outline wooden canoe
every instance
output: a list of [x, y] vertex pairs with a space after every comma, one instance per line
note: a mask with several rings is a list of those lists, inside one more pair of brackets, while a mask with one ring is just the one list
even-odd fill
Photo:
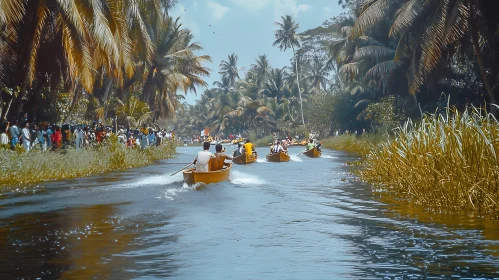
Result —
[[287, 162], [290, 160], [290, 156], [287, 153], [281, 152], [273, 154], [271, 154], [267, 155], [267, 160], [270, 162]]
[[252, 154], [254, 155], [250, 155], [248, 160], [247, 161], [246, 155], [242, 155], [237, 157], [234, 157], [232, 161], [235, 164], [248, 164], [256, 162], [258, 157], [256, 154]]
[[192, 168], [183, 172], [184, 182], [189, 185], [193, 185], [197, 183], [203, 183], [208, 184], [219, 183], [225, 181], [229, 179], [230, 171], [233, 165], [229, 163], [230, 164], [225, 164], [224, 168], [220, 170], [216, 171], [204, 172], [199, 172], [195, 171], [195, 168]]
[[319, 151], [315, 148], [313, 149], [312, 149], [308, 151], [304, 152], [304, 156], [305, 155], [312, 158], [316, 158], [321, 156], [321, 152]]

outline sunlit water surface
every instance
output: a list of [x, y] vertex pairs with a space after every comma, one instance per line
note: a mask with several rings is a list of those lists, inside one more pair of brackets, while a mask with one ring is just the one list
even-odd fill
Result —
[[261, 157], [256, 164], [233, 167], [230, 181], [215, 185], [189, 187], [183, 183], [181, 174], [168, 175], [192, 160], [199, 147], [180, 147], [177, 159], [160, 162], [156, 165], [130, 171], [24, 188], [15, 188], [0, 195], [0, 279], [31, 278], [75, 278], [79, 279], [102, 278], [122, 279], [137, 278], [210, 279], [464, 279], [499, 279], [499, 226], [497, 222], [487, 219], [453, 215], [428, 214], [419, 207], [390, 200], [373, 193], [369, 186], [356, 182], [343, 163], [352, 158], [340, 152], [326, 151], [321, 159], [311, 159], [299, 156], [300, 148], [291, 148], [292, 160], [287, 163], [269, 163], [263, 158], [268, 149], [259, 149]]

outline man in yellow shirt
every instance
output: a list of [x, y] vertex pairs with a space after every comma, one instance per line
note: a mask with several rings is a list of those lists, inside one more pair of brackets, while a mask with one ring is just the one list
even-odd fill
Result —
[[249, 160], [250, 156], [254, 153], [256, 153], [256, 152], [253, 145], [250, 141], [251, 140], [247, 139], [245, 144], [244, 145], [246, 155], [246, 159]]

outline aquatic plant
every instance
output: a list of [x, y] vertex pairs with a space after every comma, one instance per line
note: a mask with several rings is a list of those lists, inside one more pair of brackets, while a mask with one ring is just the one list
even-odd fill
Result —
[[43, 152], [35, 150], [28, 153], [0, 150], [0, 186], [16, 186], [20, 184], [28, 184], [56, 180], [61, 180], [82, 177], [108, 172], [122, 170], [144, 166], [152, 163], [157, 160], [171, 158], [175, 152], [175, 141], [168, 141], [164, 145], [157, 147], [150, 147], [143, 151], [138, 148], [129, 148], [118, 142], [117, 136], [112, 136], [107, 143], [98, 146], [80, 150], [70, 149], [59, 152]]
[[396, 137], [384, 143], [378, 148], [371, 151], [367, 157], [360, 172], [361, 178], [365, 181], [374, 185], [378, 190], [394, 194], [399, 197], [410, 199], [430, 209], [451, 210], [464, 210], [499, 213], [499, 122], [490, 114], [477, 108], [472, 108], [460, 113], [456, 110], [448, 109], [442, 114], [425, 115], [419, 124], [410, 120], [396, 131]]

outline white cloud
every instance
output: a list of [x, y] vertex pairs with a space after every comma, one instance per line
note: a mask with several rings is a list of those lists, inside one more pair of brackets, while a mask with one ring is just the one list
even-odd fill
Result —
[[274, 0], [230, 0], [233, 4], [237, 5], [247, 10], [254, 12], [259, 11], [267, 7], [270, 3], [276, 1]]
[[212, 10], [209, 12], [215, 21], [221, 20], [230, 9], [229, 7], [224, 6], [219, 3], [211, 1], [208, 1], [207, 4], [208, 9]]
[[280, 18], [281, 16], [289, 14], [293, 16], [297, 16], [300, 12], [304, 12], [308, 11], [311, 7], [311, 6], [304, 4], [297, 4], [296, 0], [277, 0], [275, 4], [275, 12], [276, 18]]

